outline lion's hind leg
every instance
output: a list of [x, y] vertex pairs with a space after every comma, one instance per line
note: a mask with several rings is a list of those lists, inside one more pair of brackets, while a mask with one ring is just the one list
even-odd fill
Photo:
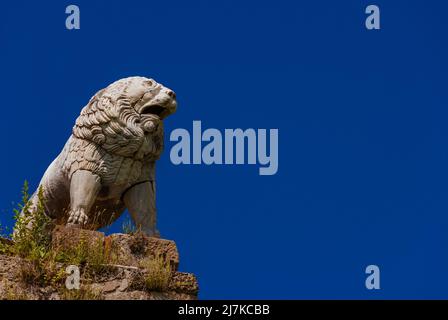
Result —
[[146, 181], [146, 182], [138, 184], [129, 189], [124, 195], [123, 200], [137, 228], [149, 236], [154, 237], [161, 237], [156, 227], [156, 214], [155, 191], [155, 181]]

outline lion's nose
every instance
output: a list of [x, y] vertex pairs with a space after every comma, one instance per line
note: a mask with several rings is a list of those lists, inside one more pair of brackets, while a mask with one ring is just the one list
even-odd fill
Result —
[[171, 90], [167, 90], [166, 94], [173, 99], [177, 98], [176, 97], [176, 94]]

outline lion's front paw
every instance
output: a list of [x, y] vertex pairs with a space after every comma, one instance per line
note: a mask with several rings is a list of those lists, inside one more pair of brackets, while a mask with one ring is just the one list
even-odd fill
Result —
[[88, 217], [84, 209], [78, 209], [76, 210], [71, 210], [70, 213], [68, 221], [67, 220], [68, 224], [76, 225], [80, 225], [82, 226], [86, 224], [88, 220]]

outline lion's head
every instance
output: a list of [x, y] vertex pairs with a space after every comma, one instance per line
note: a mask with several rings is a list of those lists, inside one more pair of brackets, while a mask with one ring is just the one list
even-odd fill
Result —
[[100, 146], [110, 153], [126, 157], [142, 158], [148, 156], [157, 158], [163, 150], [163, 119], [176, 111], [177, 104], [174, 92], [153, 80], [142, 77], [129, 77], [115, 82], [96, 93], [82, 110], [73, 129], [73, 135], [78, 138], [91, 141]]

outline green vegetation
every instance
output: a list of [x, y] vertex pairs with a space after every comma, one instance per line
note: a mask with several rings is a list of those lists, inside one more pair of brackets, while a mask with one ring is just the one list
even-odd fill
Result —
[[3, 279], [2, 284], [3, 289], [4, 287], [4, 291], [2, 294], [1, 298], [7, 300], [30, 300], [31, 297], [27, 294], [27, 292], [18, 287], [13, 283], [12, 283], [5, 279]]
[[[19, 277], [25, 284], [43, 286], [50, 285], [63, 288], [64, 281], [66, 277], [65, 266], [71, 264], [79, 266], [87, 280], [96, 273], [106, 271], [107, 264], [113, 261], [111, 254], [105, 249], [101, 240], [94, 244], [88, 243], [83, 236], [75, 247], [67, 249], [53, 247], [51, 243], [51, 232], [53, 228], [52, 221], [45, 213], [45, 202], [42, 188], [39, 188], [36, 200], [32, 203], [28, 192], [29, 188], [26, 180], [22, 190], [22, 201], [14, 211], [15, 226], [12, 236], [12, 244], [0, 242], [0, 254], [18, 255], [25, 260], [17, 270]], [[78, 299], [96, 297], [96, 295], [86, 289], [76, 293], [63, 292], [64, 296]]]
[[0, 237], [5, 238], [7, 237], [8, 228], [7, 227], [3, 227], [0, 221]]
[[81, 286], [79, 290], [69, 290], [65, 288], [60, 289], [58, 293], [59, 293], [61, 299], [64, 300], [103, 300], [103, 296], [100, 290], [96, 290], [94, 289], [90, 286]]
[[77, 245], [71, 248], [62, 249], [60, 248], [54, 248], [55, 257], [54, 258], [55, 261], [69, 265], [75, 265], [79, 266], [83, 269], [84, 273], [92, 276], [97, 273], [109, 271], [108, 264], [115, 263], [115, 256], [111, 255], [110, 248], [105, 248], [101, 239], [99, 239], [93, 243], [89, 243], [85, 237], [81, 237]]
[[45, 259], [50, 252], [51, 238], [51, 220], [45, 213], [44, 205], [43, 188], [39, 188], [37, 196], [37, 200], [35, 204], [31, 202], [28, 192], [28, 184], [26, 180], [22, 190], [22, 201], [14, 211], [15, 228], [12, 237], [14, 243], [11, 248], [12, 252], [24, 258], [27, 258], [33, 261]]
[[[9, 240], [0, 240], [0, 254], [18, 256], [23, 259], [15, 271], [24, 288], [15, 288], [8, 284], [7, 289], [2, 293], [2, 297], [10, 300], [19, 299], [27, 299], [26, 288], [44, 287], [49, 286], [56, 289], [62, 299], [77, 300], [95, 300], [104, 298], [102, 293], [97, 291], [91, 284], [109, 276], [118, 270], [112, 266], [118, 262], [117, 251], [112, 241], [103, 241], [103, 237], [95, 238], [90, 238], [87, 230], [86, 233], [80, 232], [78, 241], [74, 241], [72, 245], [65, 245], [51, 239], [54, 226], [51, 220], [45, 213], [45, 206], [44, 191], [41, 187], [34, 198], [30, 199], [28, 183], [25, 181], [22, 191], [22, 201], [14, 211], [15, 226]], [[141, 289], [145, 290], [162, 292], [168, 290], [172, 276], [170, 263], [162, 256], [147, 257], [148, 238], [128, 220], [123, 226], [123, 232], [131, 235], [129, 246], [132, 254], [140, 259], [141, 275]], [[65, 269], [67, 265], [77, 265], [80, 269], [83, 284], [79, 290], [68, 290], [65, 286], [65, 280], [67, 276]], [[0, 227], [0, 233], [4, 232]]]
[[134, 223], [128, 218], [123, 222], [122, 227], [122, 233], [132, 235], [136, 233], [137, 231], [137, 229]]
[[146, 289], [150, 291], [157, 291], [162, 292], [168, 290], [169, 284], [171, 277], [171, 268], [168, 262], [163, 257], [159, 256], [145, 258], [141, 263], [141, 267], [145, 269], [146, 271], [145, 281]]

